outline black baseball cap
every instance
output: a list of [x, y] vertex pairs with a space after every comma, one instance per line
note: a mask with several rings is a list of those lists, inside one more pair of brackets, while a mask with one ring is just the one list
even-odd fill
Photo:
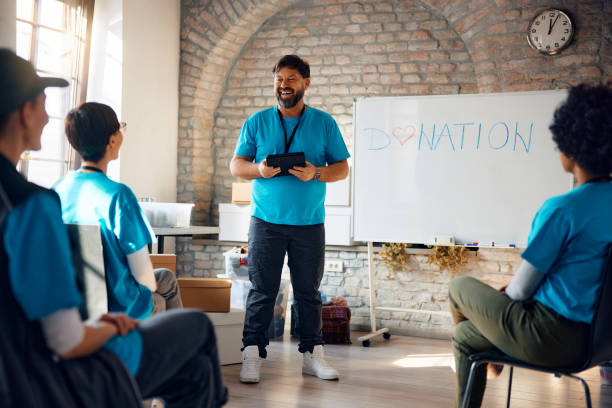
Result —
[[18, 108], [28, 101], [34, 98], [39, 94], [47, 87], [67, 87], [69, 84], [65, 79], [49, 77], [41, 77], [37, 75], [35, 70], [31, 63], [24, 59], [18, 56], [11, 50], [7, 48], [0, 48], [0, 116], [10, 112]]

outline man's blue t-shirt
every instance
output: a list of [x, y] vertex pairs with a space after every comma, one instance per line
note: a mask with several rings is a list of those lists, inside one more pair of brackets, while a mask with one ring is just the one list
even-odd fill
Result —
[[595, 305], [606, 257], [606, 248], [612, 241], [612, 183], [604, 182], [590, 182], [582, 185], [566, 194], [551, 198], [545, 202], [536, 215], [533, 221], [527, 247], [521, 256], [545, 275], [533, 298], [571, 320], [591, 324]]
[[[3, 233], [3, 240], [9, 261], [8, 270], [12, 292], [29, 320], [39, 320], [59, 310], [77, 308], [82, 300], [76, 284], [76, 279], [67, 232], [61, 218], [59, 203], [51, 192], [41, 192], [35, 194], [11, 210], [6, 216]], [[124, 336], [115, 336], [103, 346], [119, 356], [134, 376], [137, 373], [142, 353], [142, 339], [139, 333], [135, 330]]]
[[[307, 161], [318, 167], [338, 162], [350, 157], [335, 120], [327, 113], [308, 106], [301, 118], [283, 118], [287, 138], [291, 135], [295, 126], [299, 125], [288, 151], [285, 151], [285, 135], [275, 106], [256, 113], [246, 120], [238, 138], [235, 155], [254, 158], [254, 163], [259, 163], [269, 155], [296, 152], [304, 152]], [[266, 179], [260, 178], [252, 180], [252, 194], [251, 215], [270, 223], [289, 225], [311, 225], [324, 223], [325, 218], [324, 203], [327, 184], [313, 180], [304, 182], [293, 175]]]
[[111, 180], [104, 173], [91, 173], [71, 171], [58, 181], [53, 188], [60, 196], [62, 208], [62, 216], [65, 223], [99, 224], [101, 229], [105, 268], [109, 295], [109, 311], [124, 313], [135, 319], [149, 318], [153, 308], [152, 293], [148, 288], [137, 281], [129, 269], [127, 256], [144, 247], [156, 238], [133, 193], [126, 185]]

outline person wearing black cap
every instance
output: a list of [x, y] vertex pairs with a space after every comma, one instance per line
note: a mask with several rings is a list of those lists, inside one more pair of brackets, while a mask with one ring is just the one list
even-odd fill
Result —
[[[168, 312], [140, 323], [122, 314], [105, 314], [98, 321], [83, 323], [77, 310], [82, 299], [76, 281], [67, 232], [61, 218], [60, 202], [56, 193], [26, 181], [15, 169], [23, 151], [40, 149], [42, 129], [48, 121], [45, 105], [44, 89], [51, 86], [64, 87], [69, 84], [62, 78], [40, 78], [30, 63], [20, 58], [8, 49], [0, 49], [0, 197], [0, 326], [0, 406], [57, 407], [141, 407], [141, 392], [144, 397], [162, 397], [168, 407], [219, 407], [227, 401], [227, 393], [220, 376], [216, 341], [212, 325], [205, 315], [196, 311]], [[165, 333], [186, 329], [192, 342], [184, 341], [181, 349], [164, 347]]]

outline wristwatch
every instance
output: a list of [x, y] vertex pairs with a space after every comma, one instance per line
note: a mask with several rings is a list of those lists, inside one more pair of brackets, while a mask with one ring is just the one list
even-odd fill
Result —
[[315, 176], [314, 175], [314, 180], [319, 181], [320, 181], [321, 173], [320, 167], [319, 169], [317, 166]]

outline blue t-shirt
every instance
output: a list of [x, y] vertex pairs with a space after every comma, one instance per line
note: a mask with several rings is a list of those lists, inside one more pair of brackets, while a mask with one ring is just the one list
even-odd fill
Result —
[[[72, 262], [70, 245], [66, 229], [61, 220], [61, 214], [58, 200], [49, 192], [41, 192], [35, 194], [11, 210], [6, 216], [3, 233], [3, 240], [9, 261], [8, 270], [12, 292], [29, 320], [39, 320], [59, 310], [77, 308], [82, 300], [76, 284], [76, 277]], [[132, 331], [124, 336], [115, 336], [103, 346], [116, 354], [126, 365], [133, 375], [137, 373], [142, 353], [142, 339], [138, 331]]]
[[548, 199], [537, 213], [533, 221], [527, 247], [521, 256], [545, 276], [533, 298], [571, 320], [591, 324], [606, 256], [606, 248], [612, 241], [612, 183], [602, 182], [585, 183], [566, 194]]
[[58, 181], [53, 188], [61, 197], [62, 215], [64, 223], [99, 224], [101, 229], [106, 278], [109, 295], [109, 311], [124, 313], [135, 319], [143, 319], [149, 317], [153, 309], [152, 293], [148, 288], [137, 281], [128, 266], [127, 255], [141, 249], [154, 240], [154, 234], [133, 193], [126, 185], [112, 181], [104, 173], [90, 173], [71, 171]]
[[[266, 179], [258, 178], [252, 181], [252, 194], [251, 215], [271, 223], [289, 225], [311, 225], [324, 223], [325, 217], [324, 204], [326, 189], [326, 183], [311, 180], [305, 183], [293, 175]], [[306, 160], [317, 167], [335, 163], [350, 157], [336, 122], [329, 114], [308, 106], [300, 122], [288, 152], [304, 152]], [[285, 153], [285, 135], [275, 106], [256, 113], [246, 120], [240, 132], [235, 151], [235, 155], [254, 158], [254, 163], [259, 163], [269, 155]], [[288, 138], [293, 131], [300, 118], [283, 118], [284, 126]]]

